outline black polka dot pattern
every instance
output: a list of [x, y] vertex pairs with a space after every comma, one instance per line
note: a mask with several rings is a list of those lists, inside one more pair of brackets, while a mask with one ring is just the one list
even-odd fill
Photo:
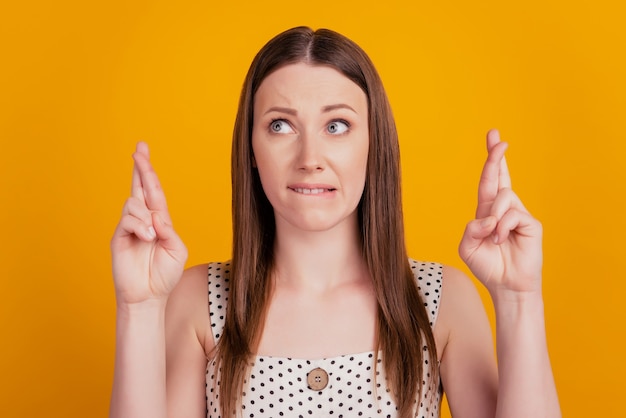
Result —
[[[265, 356], [256, 356], [243, 390], [240, 416], [244, 418], [293, 417], [397, 417], [397, 408], [385, 383], [385, 376], [381, 358], [375, 359], [374, 351], [313, 360]], [[216, 341], [222, 333], [228, 295], [230, 267], [228, 263], [211, 263], [208, 270], [209, 290], [209, 307], [212, 331]], [[426, 263], [410, 260], [410, 265], [413, 270], [432, 325], [436, 322], [442, 284], [442, 265], [434, 263]], [[209, 362], [206, 373], [207, 417], [221, 418], [219, 403], [219, 371], [215, 370], [215, 362]], [[439, 417], [441, 386], [435, 388], [425, 388], [421, 399], [416, 400], [416, 417], [421, 418]], [[328, 376], [328, 383], [322, 390], [314, 390], [308, 384], [308, 373], [318, 368], [324, 369]], [[427, 382], [430, 375], [430, 362], [425, 359], [423, 381]]]

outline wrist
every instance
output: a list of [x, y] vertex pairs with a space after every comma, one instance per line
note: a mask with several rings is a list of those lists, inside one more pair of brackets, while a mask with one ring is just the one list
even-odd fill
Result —
[[510, 319], [538, 315], [543, 318], [544, 304], [543, 297], [541, 289], [530, 291], [514, 291], [507, 289], [501, 289], [491, 293], [492, 300], [494, 305], [496, 316], [501, 319], [506, 318]]
[[127, 302], [117, 302], [117, 310], [118, 316], [120, 315], [126, 317], [149, 317], [160, 316], [164, 314], [167, 303], [167, 298], [160, 298], [158, 299], [150, 299], [140, 302], [127, 303]]
[[522, 274], [517, 273], [511, 277], [506, 277], [501, 280], [496, 280], [483, 282], [495, 304], [511, 304], [515, 305], [524, 304], [533, 304], [543, 300], [542, 291], [542, 276], [541, 272], [534, 272], [536, 273]]

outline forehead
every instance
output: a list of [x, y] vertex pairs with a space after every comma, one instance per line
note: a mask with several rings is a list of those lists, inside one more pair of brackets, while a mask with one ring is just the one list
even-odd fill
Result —
[[269, 74], [261, 83], [255, 95], [255, 108], [267, 106], [282, 105], [296, 107], [302, 106], [307, 104], [324, 106], [330, 104], [350, 102], [352, 105], [367, 108], [367, 98], [362, 89], [355, 83], [333, 67], [322, 65], [314, 65], [303, 63], [287, 64]]

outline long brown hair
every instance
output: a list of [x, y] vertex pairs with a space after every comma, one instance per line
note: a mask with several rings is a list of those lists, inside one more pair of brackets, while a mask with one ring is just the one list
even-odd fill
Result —
[[394, 119], [380, 77], [365, 52], [352, 41], [333, 31], [322, 29], [315, 31], [305, 27], [297, 27], [277, 35], [260, 50], [254, 59], [244, 82], [234, 129], [232, 151], [232, 178], [233, 250], [229, 300], [224, 331], [217, 345], [216, 362], [220, 370], [220, 400], [222, 412], [225, 417], [236, 411], [249, 366], [260, 339], [271, 287], [269, 278], [272, 270], [275, 233], [275, 222], [273, 210], [263, 191], [258, 173], [254, 168], [251, 142], [254, 96], [262, 81], [273, 71], [287, 64], [301, 62], [335, 68], [361, 88], [367, 96], [369, 124], [369, 150], [365, 188], [358, 208], [363, 252], [373, 283], [378, 303], [376, 352], [381, 351], [384, 369], [401, 417], [410, 417], [418, 395], [422, 393], [425, 384], [433, 390], [438, 390], [432, 383], [438, 382], [437, 367], [432, 367], [430, 383], [422, 381], [424, 356], [436, 361], [436, 348], [428, 316], [409, 265], [405, 244], [401, 197], [399, 147]]

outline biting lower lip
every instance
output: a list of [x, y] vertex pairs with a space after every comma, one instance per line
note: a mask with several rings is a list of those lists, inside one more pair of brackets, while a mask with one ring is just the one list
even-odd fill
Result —
[[336, 189], [332, 188], [301, 188], [298, 187], [294, 188], [289, 188], [292, 190], [298, 193], [308, 195], [315, 195], [334, 191]]

